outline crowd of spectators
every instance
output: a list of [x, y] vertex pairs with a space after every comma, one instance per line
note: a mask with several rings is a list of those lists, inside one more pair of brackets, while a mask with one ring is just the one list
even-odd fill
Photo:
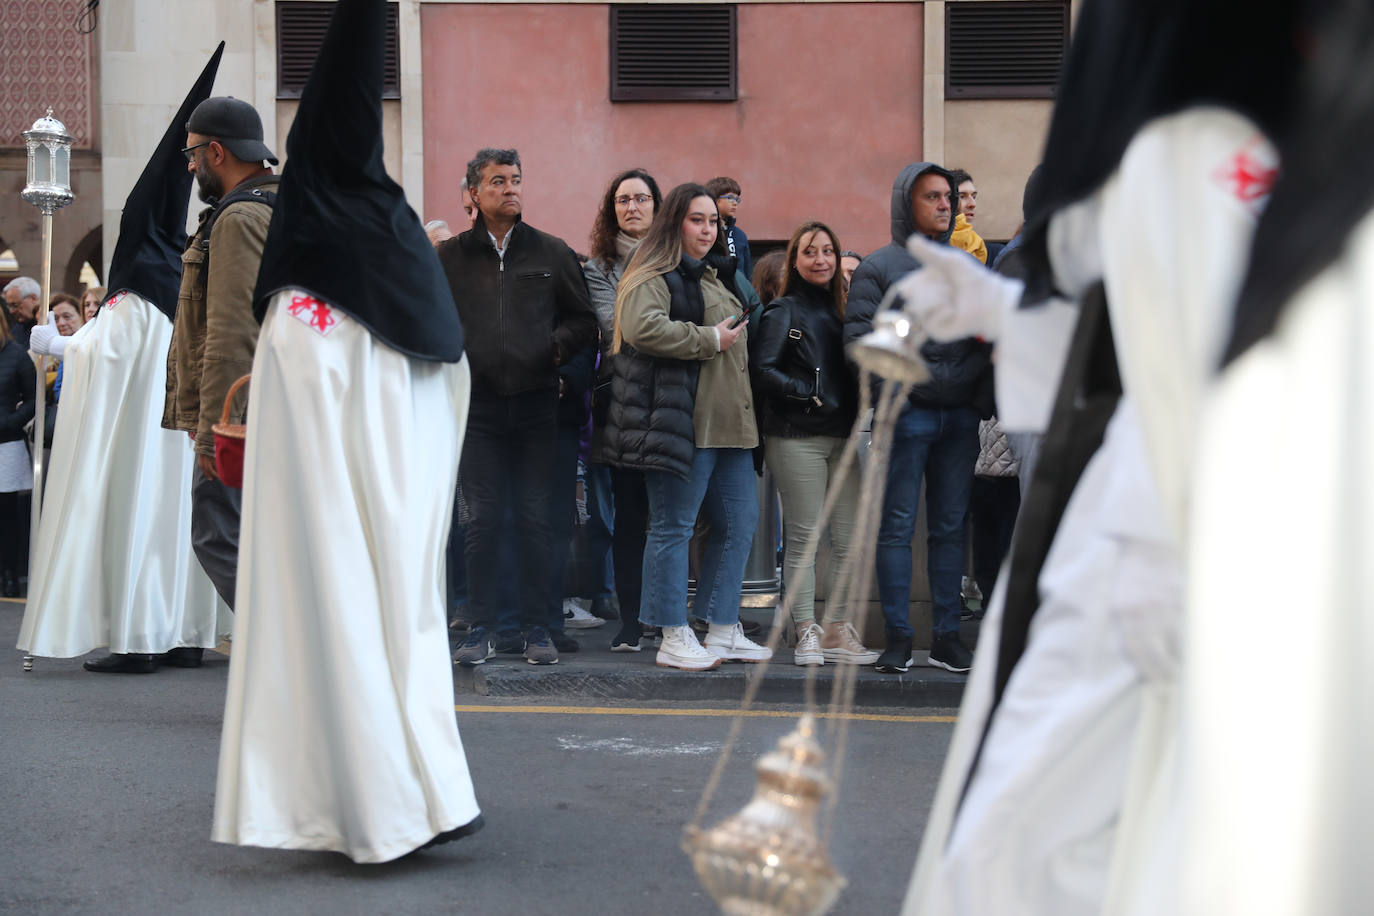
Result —
[[[663, 191], [649, 172], [632, 168], [612, 176], [593, 219], [587, 256], [524, 221], [522, 167], [516, 150], [483, 149], [468, 165], [462, 188], [466, 227], [456, 233], [445, 219], [425, 223], [463, 318], [474, 388], [450, 540], [449, 587], [454, 626], [467, 631], [453, 656], [459, 665], [480, 665], [498, 653], [522, 654], [531, 664], [548, 665], [580, 645], [566, 631], [619, 623], [609, 645], [619, 653], [656, 647], [658, 665], [692, 671], [772, 656], [739, 614], [742, 580], [760, 516], [756, 473], [769, 469], [781, 507], [783, 588], [791, 594], [796, 665], [863, 664], [897, 674], [914, 664], [910, 604], [917, 509], [924, 482], [932, 620], [930, 664], [963, 673], [972, 662], [958, 627], [970, 612], [960, 593], [966, 571], [990, 594], [1019, 502], [1015, 461], [993, 418], [990, 346], [974, 338], [922, 348], [933, 378], [912, 391], [899, 416], [886, 483], [875, 570], [884, 618], [885, 646], [870, 649], [847, 616], [844, 590], [832, 588], [818, 620], [815, 566], [803, 560], [828, 492], [836, 496], [826, 524], [834, 570], [844, 563], [853, 543], [862, 467], [841, 476], [840, 458], [860, 412], [860, 380], [845, 347], [868, 331], [890, 284], [919, 265], [904, 246], [913, 232], [956, 246], [988, 265], [1001, 249], [973, 231], [978, 191], [970, 175], [929, 163], [908, 165], [893, 184], [891, 244], [866, 256], [844, 248], [834, 229], [814, 219], [797, 227], [785, 246], [754, 259], [739, 221], [743, 192], [738, 180], [724, 176]], [[970, 515], [976, 516], [973, 560], [965, 561]]]

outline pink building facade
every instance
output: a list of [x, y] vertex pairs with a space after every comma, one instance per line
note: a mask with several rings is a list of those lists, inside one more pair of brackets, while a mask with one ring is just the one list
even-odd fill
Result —
[[921, 3], [748, 3], [738, 5], [738, 100], [729, 102], [610, 102], [608, 6], [598, 4], [529, 4], [433, 3], [421, 7], [423, 91], [424, 216], [462, 222], [459, 185], [466, 162], [480, 146], [516, 147], [521, 153], [525, 177], [525, 213], [530, 222], [585, 252], [593, 216], [610, 177], [624, 168], [644, 167], [656, 177], [665, 193], [676, 184], [730, 174], [744, 188], [739, 223], [754, 243], [786, 240], [799, 222], [816, 217], [832, 224], [846, 247], [868, 252], [890, 241], [888, 210], [892, 180], [904, 164], [922, 158], [924, 31]]

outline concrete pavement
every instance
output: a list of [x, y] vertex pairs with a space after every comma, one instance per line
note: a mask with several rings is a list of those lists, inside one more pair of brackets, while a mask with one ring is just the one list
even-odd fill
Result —
[[[38, 659], [33, 673], [22, 673], [19, 651], [0, 648], [0, 804], [7, 828], [0, 835], [0, 912], [57, 913], [333, 914], [453, 912], [495, 914], [704, 914], [714, 912], [678, 843], [730, 726], [733, 702], [658, 701], [648, 708], [623, 701], [543, 698], [540, 705], [460, 693], [457, 715], [488, 827], [476, 837], [380, 866], [358, 866], [335, 854], [226, 847], [208, 841], [227, 661], [209, 654], [204, 667], [139, 676], [92, 675], [80, 670], [80, 660]], [[900, 904], [952, 728], [950, 711], [888, 707], [851, 720], [831, 854], [850, 883], [834, 913], [893, 913]], [[773, 705], [750, 717], [706, 823], [738, 810], [753, 791], [753, 762], [794, 724], [796, 708]], [[14, 646], [21, 606], [0, 602], [0, 646]]]

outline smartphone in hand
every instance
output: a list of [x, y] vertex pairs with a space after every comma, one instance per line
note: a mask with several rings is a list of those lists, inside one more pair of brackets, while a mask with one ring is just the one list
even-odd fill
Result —
[[746, 320], [747, 314], [742, 313], [734, 318], [728, 326], [728, 328], [733, 330]]

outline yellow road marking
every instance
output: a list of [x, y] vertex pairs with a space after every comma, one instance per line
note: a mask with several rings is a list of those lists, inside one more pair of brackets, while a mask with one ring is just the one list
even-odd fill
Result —
[[[510, 706], [456, 705], [455, 712], [507, 712], [556, 715], [602, 715], [657, 716], [730, 718], [741, 715], [747, 718], [796, 718], [801, 714], [793, 711], [755, 709], [742, 712], [738, 710], [675, 708], [606, 707], [514, 705]], [[896, 722], [907, 723], [954, 723], [958, 718], [950, 715], [917, 715], [852, 713], [847, 715], [818, 711], [813, 714], [820, 719], [847, 719], [851, 721]]]

